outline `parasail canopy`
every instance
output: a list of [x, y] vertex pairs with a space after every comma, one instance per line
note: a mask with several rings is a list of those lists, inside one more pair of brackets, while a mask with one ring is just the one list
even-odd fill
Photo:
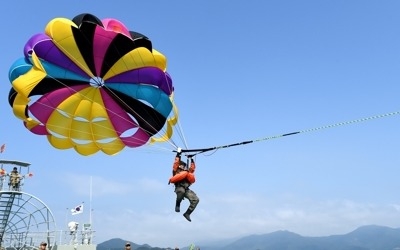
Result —
[[139, 147], [149, 143], [161, 142], [170, 139], [172, 135], [172, 127], [177, 123], [177, 109], [174, 104], [173, 97], [174, 89], [170, 75], [166, 72], [167, 60], [163, 54], [154, 49], [151, 40], [141, 33], [130, 31], [120, 20], [109, 18], [101, 20], [94, 15], [85, 13], [77, 16], [71, 20], [66, 18], [54, 18], [47, 25], [44, 32], [32, 36], [27, 42], [24, 48], [24, 56], [16, 61], [10, 68], [9, 77], [12, 87], [9, 93], [9, 102], [16, 117], [22, 120], [26, 128], [34, 134], [46, 136], [51, 145], [59, 149], [74, 148], [79, 154], [90, 155], [100, 151], [110, 155], [116, 154], [126, 147]]

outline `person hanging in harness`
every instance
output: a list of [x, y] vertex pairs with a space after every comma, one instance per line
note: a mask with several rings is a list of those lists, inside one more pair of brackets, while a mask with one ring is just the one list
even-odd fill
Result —
[[190, 162], [190, 166], [188, 169], [186, 163], [181, 160], [181, 155], [182, 149], [178, 147], [177, 153], [175, 157], [172, 169], [172, 176], [170, 179], [168, 184], [173, 183], [175, 186], [176, 200], [175, 211], [180, 213], [180, 206], [183, 199], [186, 198], [189, 200], [190, 204], [186, 211], [183, 215], [188, 221], [191, 221], [190, 215], [195, 209], [199, 202], [199, 199], [195, 192], [188, 188], [196, 181], [194, 174], [196, 167], [196, 165], [191, 155], [187, 157]]

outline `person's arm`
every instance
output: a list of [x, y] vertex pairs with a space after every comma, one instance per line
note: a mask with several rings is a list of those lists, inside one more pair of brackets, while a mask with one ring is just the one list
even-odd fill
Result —
[[191, 159], [189, 170], [190, 173], [194, 173], [196, 168], [196, 165], [192, 157]]
[[181, 158], [181, 148], [178, 148], [177, 153], [175, 157], [172, 169], [172, 175], [175, 175], [177, 170], [178, 169]]

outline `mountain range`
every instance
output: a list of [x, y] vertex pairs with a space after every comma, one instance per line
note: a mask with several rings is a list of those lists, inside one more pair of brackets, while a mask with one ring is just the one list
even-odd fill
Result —
[[[202, 250], [400, 250], [400, 228], [394, 228], [372, 225], [360, 227], [349, 233], [342, 235], [336, 235], [316, 237], [307, 237], [288, 231], [278, 231], [266, 234], [252, 235], [229, 241], [223, 240], [211, 243], [204, 243], [197, 246]], [[97, 250], [121, 250], [127, 240], [116, 238], [104, 242], [97, 245]], [[139, 245], [131, 242], [132, 250], [169, 250], [174, 248], [153, 247], [149, 245]], [[188, 250], [190, 247], [184, 247], [179, 250]]]

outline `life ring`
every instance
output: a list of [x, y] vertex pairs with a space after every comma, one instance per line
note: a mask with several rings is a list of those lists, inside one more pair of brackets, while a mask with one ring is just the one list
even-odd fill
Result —
[[188, 171], [182, 171], [173, 176], [169, 179], [170, 183], [175, 183], [180, 181], [186, 178], [188, 174]]
[[186, 178], [190, 184], [193, 184], [195, 181], [195, 175], [192, 173], [188, 173], [186, 177]]

